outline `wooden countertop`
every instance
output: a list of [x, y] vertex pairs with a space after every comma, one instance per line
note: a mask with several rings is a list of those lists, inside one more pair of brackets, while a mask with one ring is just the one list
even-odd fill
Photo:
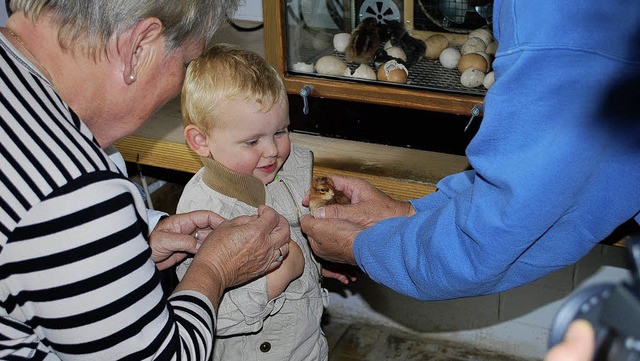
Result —
[[[292, 132], [291, 140], [296, 144], [310, 148], [314, 154], [314, 175], [340, 174], [357, 176], [366, 179], [388, 194], [395, 198], [404, 200], [418, 198], [434, 191], [436, 182], [447, 175], [461, 171], [469, 167], [466, 157], [391, 146], [345, 140]], [[183, 127], [178, 97], [168, 103], [135, 133], [115, 143], [127, 162], [136, 162], [137, 158], [140, 164], [191, 173], [195, 173], [202, 165], [199, 158], [192, 152], [186, 143], [182, 131]]]

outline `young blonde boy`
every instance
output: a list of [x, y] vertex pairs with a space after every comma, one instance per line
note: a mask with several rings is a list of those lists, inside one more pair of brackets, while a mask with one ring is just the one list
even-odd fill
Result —
[[[204, 165], [186, 185], [177, 207], [178, 213], [199, 209], [209, 209], [227, 218], [256, 214], [258, 205], [267, 204], [287, 218], [292, 228], [288, 254], [278, 269], [241, 287], [227, 290], [217, 313], [217, 332], [213, 360], [328, 360], [328, 348], [326, 339], [321, 329], [321, 317], [328, 302], [328, 292], [321, 287], [321, 269], [300, 229], [299, 216], [308, 210], [301, 205], [302, 198], [311, 185], [313, 157], [311, 150], [291, 144], [288, 131], [289, 121], [288, 97], [280, 75], [258, 54], [235, 45], [217, 44], [188, 66], [181, 98], [185, 137], [191, 149], [201, 157]], [[178, 277], [182, 277], [189, 265], [189, 259], [177, 267]]]

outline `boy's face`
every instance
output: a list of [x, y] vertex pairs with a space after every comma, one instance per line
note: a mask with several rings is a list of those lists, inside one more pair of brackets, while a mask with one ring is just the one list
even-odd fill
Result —
[[267, 112], [260, 112], [258, 103], [251, 101], [232, 100], [224, 106], [218, 123], [214, 126], [209, 135], [207, 141], [211, 156], [217, 161], [229, 169], [242, 174], [251, 175], [261, 180], [265, 185], [272, 182], [290, 153], [290, 142], [288, 130], [289, 122], [288, 102], [284, 100], [274, 106]]

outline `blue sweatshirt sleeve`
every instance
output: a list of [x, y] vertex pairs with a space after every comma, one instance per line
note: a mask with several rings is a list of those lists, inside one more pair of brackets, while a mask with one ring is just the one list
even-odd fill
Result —
[[[608, 3], [590, 2], [587, 7], [577, 7], [569, 2], [500, 0], [494, 2], [495, 34], [500, 34], [498, 51], [493, 66], [497, 80], [485, 97], [485, 113], [481, 127], [467, 149], [467, 157], [474, 170], [452, 175], [439, 182], [437, 192], [412, 202], [418, 213], [414, 217], [387, 219], [365, 230], [356, 237], [353, 248], [357, 264], [374, 280], [412, 297], [428, 300], [448, 299], [494, 293], [528, 283], [562, 267], [575, 263], [621, 224], [637, 216], [640, 211], [640, 117], [636, 103], [626, 98], [640, 93], [637, 83], [630, 85], [629, 80], [640, 79], [640, 50], [635, 42], [613, 41], [609, 39], [640, 39], [640, 2], [628, 0], [616, 4], [625, 11]], [[540, 19], [545, 19], [545, 27], [540, 26]]]

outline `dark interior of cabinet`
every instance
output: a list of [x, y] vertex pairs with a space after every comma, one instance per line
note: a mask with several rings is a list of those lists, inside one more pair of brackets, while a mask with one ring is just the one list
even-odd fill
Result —
[[302, 97], [298, 95], [289, 95], [290, 107], [291, 131], [306, 133], [336, 138], [380, 144], [403, 147], [450, 154], [463, 155], [468, 144], [478, 128], [481, 118], [476, 118], [465, 132], [465, 128], [471, 117], [411, 109], [322, 98], [308, 98], [309, 112], [304, 114]]

